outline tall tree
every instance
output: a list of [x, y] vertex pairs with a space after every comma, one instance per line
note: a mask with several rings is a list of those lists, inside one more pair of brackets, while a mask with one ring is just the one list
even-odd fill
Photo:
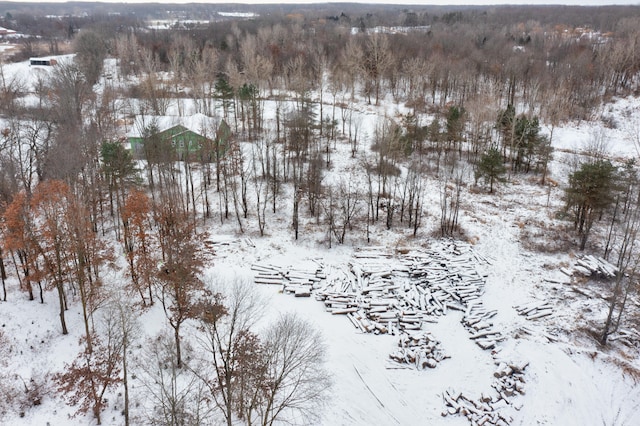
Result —
[[617, 268], [612, 294], [608, 300], [608, 307], [606, 319], [600, 335], [600, 344], [606, 345], [609, 337], [613, 332], [617, 331], [624, 316], [626, 310], [630, 295], [634, 289], [638, 287], [637, 280], [640, 264], [640, 257], [636, 246], [638, 235], [640, 228], [640, 205], [638, 202], [638, 193], [634, 191], [634, 200], [631, 205], [626, 211], [622, 221], [623, 225], [623, 235], [618, 254], [618, 259], [616, 264]]
[[292, 416], [312, 420], [318, 418], [318, 408], [324, 401], [331, 386], [330, 377], [324, 367], [326, 351], [321, 334], [306, 321], [292, 314], [281, 317], [271, 325], [264, 339], [266, 363], [266, 381], [269, 385], [265, 389], [264, 402], [260, 405], [259, 409], [263, 426], [270, 426], [287, 416]]
[[375, 97], [375, 105], [378, 105], [384, 76], [393, 63], [393, 56], [387, 34], [375, 32], [366, 40], [364, 51], [364, 68], [366, 71], [367, 78], [365, 81], [365, 93], [370, 103], [372, 91]]
[[440, 180], [440, 207], [441, 211], [440, 220], [440, 230], [443, 237], [450, 237], [458, 230], [458, 226], [464, 171], [463, 167], [458, 165], [451, 171], [446, 173]]
[[104, 36], [92, 30], [87, 29], [83, 30], [76, 37], [74, 41], [74, 49], [76, 53], [75, 60], [80, 70], [89, 84], [92, 85], [97, 82], [102, 72], [103, 67], [103, 63], [107, 53], [107, 41]]
[[153, 270], [157, 260], [154, 254], [154, 240], [152, 230], [152, 218], [151, 203], [145, 192], [134, 190], [129, 193], [122, 210], [122, 218], [124, 226], [123, 241], [133, 287], [133, 291], [139, 294], [143, 305], [153, 304], [152, 280]]
[[503, 176], [507, 172], [503, 162], [503, 158], [497, 147], [492, 147], [482, 155], [476, 167], [476, 182], [480, 177], [489, 182], [490, 188], [490, 193], [493, 193], [494, 182], [499, 182], [504, 180]]
[[100, 155], [102, 162], [102, 169], [108, 184], [110, 204], [110, 214], [114, 217], [114, 192], [117, 201], [121, 205], [124, 200], [124, 192], [127, 183], [130, 183], [131, 179], [134, 178], [137, 171], [131, 152], [123, 147], [122, 143], [104, 141], [101, 146]]
[[250, 348], [246, 346], [253, 342], [253, 350], [257, 352], [259, 348], [251, 330], [261, 316], [263, 303], [259, 296], [253, 291], [251, 283], [238, 277], [231, 281], [219, 280], [215, 285], [222, 292], [197, 304], [194, 310], [203, 329], [202, 346], [208, 359], [203, 360], [206, 366], [198, 374], [209, 389], [216, 404], [222, 412], [228, 426], [232, 426], [236, 410], [252, 419], [245, 409], [238, 410], [251, 392], [260, 392], [262, 383], [252, 389], [248, 386], [261, 373], [260, 369], [252, 370], [248, 364], [254, 356], [249, 354]]
[[163, 257], [163, 262], [157, 273], [157, 281], [159, 286], [160, 298], [166, 317], [174, 333], [176, 356], [176, 366], [182, 367], [181, 337], [180, 331], [183, 323], [192, 317], [192, 303], [204, 290], [204, 285], [199, 276], [203, 263], [201, 252], [201, 236], [195, 232], [193, 223], [181, 206], [178, 198], [172, 197], [165, 197], [155, 213], [155, 218], [158, 228], [158, 240], [162, 249]]
[[613, 203], [616, 186], [617, 170], [608, 160], [598, 160], [594, 162], [583, 163], [578, 170], [569, 175], [569, 186], [565, 191], [567, 209], [573, 212], [574, 226], [580, 237], [580, 250], [584, 250], [594, 221]]
[[[23, 277], [18, 272], [18, 277], [20, 284], [20, 289], [28, 293], [29, 300], [34, 300], [33, 286], [31, 274], [38, 276], [38, 255], [37, 247], [33, 242], [32, 233], [35, 229], [35, 225], [32, 222], [33, 216], [29, 208], [29, 203], [26, 193], [23, 191], [16, 194], [11, 202], [6, 208], [4, 212], [2, 224], [3, 247], [12, 254], [12, 258], [15, 264], [17, 272], [18, 268], [15, 257], [17, 255]], [[36, 277], [40, 290], [40, 302], [44, 303], [42, 288], [41, 282]]]
[[461, 154], [462, 147], [463, 133], [466, 121], [464, 108], [457, 106], [450, 106], [446, 115], [446, 138], [450, 148], [455, 150], [457, 147]]
[[71, 260], [70, 255], [71, 244], [70, 239], [71, 231], [68, 227], [68, 222], [65, 218], [66, 213], [71, 207], [71, 190], [64, 182], [53, 180], [40, 183], [36, 188], [30, 202], [30, 210], [34, 217], [33, 222], [35, 226], [31, 239], [41, 260], [42, 266], [39, 276], [31, 275], [33, 279], [45, 279], [49, 285], [57, 290], [59, 305], [59, 315], [63, 334], [68, 334], [65, 316], [67, 308], [67, 300], [65, 287], [70, 271]]

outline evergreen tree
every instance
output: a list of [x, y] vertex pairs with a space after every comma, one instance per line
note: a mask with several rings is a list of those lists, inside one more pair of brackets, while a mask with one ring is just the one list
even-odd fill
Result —
[[488, 181], [490, 185], [490, 193], [493, 193], [493, 186], [496, 181], [500, 182], [504, 181], [503, 175], [506, 173], [506, 168], [503, 163], [502, 155], [497, 147], [492, 147], [482, 155], [476, 169], [476, 182], [479, 178], [483, 178], [485, 182]]
[[592, 163], [583, 163], [578, 170], [569, 175], [569, 186], [566, 190], [567, 209], [573, 211], [574, 225], [581, 238], [580, 250], [584, 250], [590, 232], [595, 219], [601, 216], [604, 210], [611, 205], [615, 198], [616, 181], [617, 177], [616, 168], [607, 160], [599, 160]]
[[121, 143], [104, 141], [101, 146], [100, 154], [102, 162], [102, 170], [104, 174], [105, 180], [108, 184], [110, 207], [110, 212], [113, 217], [114, 214], [114, 195], [119, 207], [124, 201], [124, 190], [126, 185], [135, 178], [137, 171], [131, 152], [123, 147]]
[[464, 109], [456, 106], [451, 106], [448, 111], [446, 117], [446, 137], [451, 149], [457, 147], [461, 151], [461, 143], [463, 139], [463, 133], [465, 124]]
[[509, 104], [505, 110], [501, 110], [498, 114], [497, 122], [496, 123], [496, 127], [500, 134], [501, 134], [503, 146], [507, 146], [511, 144], [511, 139], [512, 139], [515, 116], [515, 109], [513, 105]]
[[229, 111], [233, 104], [234, 94], [234, 90], [229, 83], [224, 77], [219, 77], [215, 84], [215, 90], [216, 94], [221, 100], [224, 117], [227, 120]]
[[[536, 154], [545, 144], [547, 138], [540, 134], [540, 127], [538, 117], [528, 118], [524, 114], [517, 117], [515, 124], [514, 152], [511, 153], [513, 164], [513, 171], [523, 171], [527, 173], [530, 171], [532, 163], [536, 163], [538, 159]], [[541, 154], [543, 155], [547, 152], [543, 149]]]

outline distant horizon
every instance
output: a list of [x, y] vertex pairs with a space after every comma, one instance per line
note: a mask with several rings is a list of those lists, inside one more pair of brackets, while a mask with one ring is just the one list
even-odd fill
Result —
[[89, 1], [83, 0], [70, 0], [66, 1], [52, 0], [8, 0], [0, 3], [14, 3], [18, 4], [31, 3], [49, 3], [53, 4], [88, 3], [133, 4], [205, 4], [214, 5], [218, 4], [225, 5], [235, 4], [244, 6], [249, 5], [272, 5], [287, 4], [292, 5], [299, 4], [303, 5], [312, 4], [343, 3], [387, 5], [398, 6], [408, 5], [415, 6], [504, 6], [508, 5], [521, 6], [565, 5], [570, 6], [640, 6], [640, 0], [588, 0], [584, 1], [568, 0], [544, 0], [538, 1], [508, 0], [402, 0], [397, 3], [386, 0], [357, 0], [353, 1], [335, 0], [318, 1], [314, 0], [286, 0], [278, 2], [267, 0], [236, 1], [232, 0], [213, 1], [201, 0], [138, 0], [134, 1], [112, 0]]

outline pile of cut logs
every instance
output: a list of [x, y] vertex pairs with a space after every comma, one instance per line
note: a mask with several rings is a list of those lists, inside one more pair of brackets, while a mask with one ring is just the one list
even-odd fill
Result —
[[544, 301], [536, 301], [527, 304], [514, 306], [514, 310], [515, 309], [519, 315], [525, 316], [526, 319], [530, 320], [534, 320], [549, 316], [549, 315], [553, 314], [553, 308], [548, 302]]
[[218, 258], [227, 256], [232, 253], [238, 253], [243, 248], [255, 248], [255, 243], [249, 238], [238, 239], [234, 236], [228, 236], [220, 235], [218, 236], [209, 238], [204, 240], [204, 246], [207, 254], [215, 254]]
[[321, 264], [315, 263], [317, 267], [304, 269], [298, 268], [281, 268], [273, 265], [265, 264], [252, 264], [251, 269], [256, 272], [254, 280], [256, 284], [263, 284], [282, 285], [282, 292], [293, 294], [297, 297], [309, 297], [314, 287], [319, 285], [326, 277]]
[[614, 278], [618, 272], [618, 268], [601, 257], [598, 257], [590, 255], [584, 255], [576, 260], [576, 264], [573, 268], [573, 270], [568, 268], [560, 268], [560, 271], [569, 276], [573, 276], [574, 272], [586, 276], [590, 276], [594, 275], [603, 278], [608, 278], [606, 279]]
[[[308, 297], [313, 292], [318, 300], [322, 300], [328, 312], [347, 316], [352, 324], [362, 332], [380, 334], [419, 331], [425, 322], [435, 322], [437, 317], [446, 314], [448, 310], [458, 310], [464, 312], [462, 322], [477, 345], [486, 350], [495, 348], [496, 343], [504, 339], [501, 333], [493, 328], [493, 323], [488, 320], [498, 312], [485, 310], [480, 297], [484, 290], [486, 275], [478, 271], [478, 266], [489, 262], [474, 251], [470, 244], [451, 240], [434, 241], [432, 248], [402, 252], [396, 257], [392, 256], [387, 249], [376, 247], [364, 249], [356, 252], [346, 268], [342, 269], [339, 276], [327, 277], [320, 262], [314, 270], [292, 269], [282, 269], [268, 264], [255, 264], [251, 267], [256, 273], [255, 282], [259, 284], [277, 284], [283, 286], [283, 292], [291, 293], [298, 297]], [[543, 304], [539, 306], [522, 306], [522, 313], [532, 320], [550, 314], [550, 306]]]
[[365, 332], [382, 333], [410, 330], [421, 330], [424, 322], [435, 322], [437, 316], [445, 315], [449, 309], [464, 311], [469, 303], [477, 300], [484, 290], [485, 276], [477, 270], [478, 263], [486, 261], [473, 251], [469, 244], [447, 240], [436, 242], [430, 250], [409, 251], [394, 259], [385, 249], [371, 248], [357, 252], [349, 263], [347, 270], [343, 270], [340, 279], [327, 280], [325, 286], [315, 291], [316, 298], [324, 302], [327, 310], [334, 314], [347, 314], [355, 327]]
[[483, 394], [477, 399], [470, 398], [459, 392], [448, 390], [443, 393], [446, 410], [442, 412], [442, 416], [458, 414], [466, 417], [472, 425], [479, 425], [506, 426], [512, 423], [513, 419], [508, 412], [510, 407], [517, 409], [522, 407], [514, 404], [513, 398], [518, 394], [524, 394], [524, 371], [529, 363], [508, 363], [496, 361], [497, 367], [494, 373], [495, 380], [492, 384], [494, 391], [490, 394]]
[[612, 342], [617, 341], [630, 347], [640, 347], [640, 332], [634, 328], [629, 329], [623, 329], [618, 331], [613, 335], [612, 335], [607, 339]]
[[256, 284], [267, 284], [282, 285], [283, 281], [283, 275], [279, 267], [273, 265], [265, 264], [254, 264], [250, 267], [256, 274], [254, 280]]
[[493, 328], [493, 323], [488, 320], [497, 314], [496, 310], [487, 311], [479, 300], [468, 304], [465, 313], [463, 317], [462, 322], [465, 327], [471, 334], [470, 339], [474, 340], [477, 345], [486, 350], [495, 348], [496, 343], [504, 339], [501, 333]]
[[421, 332], [419, 333], [402, 333], [399, 338], [397, 350], [389, 355], [390, 359], [394, 362], [389, 364], [387, 368], [391, 369], [396, 368], [405, 368], [405, 366], [410, 366], [422, 370], [428, 368], [435, 368], [439, 362], [450, 357], [444, 353], [440, 346], [440, 342], [427, 332]]

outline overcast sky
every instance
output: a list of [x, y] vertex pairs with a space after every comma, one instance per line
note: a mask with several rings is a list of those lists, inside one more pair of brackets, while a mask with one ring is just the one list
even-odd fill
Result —
[[[481, 5], [504, 4], [515, 4], [542, 5], [546, 4], [589, 5], [640, 5], [640, 0], [540, 0], [538, 1], [514, 0], [412, 0], [388, 1], [390, 0], [352, 0], [347, 2], [363, 3], [368, 4], [374, 3], [379, 4], [436, 5]], [[326, 3], [345, 2], [345, 0], [336, 1], [336, 0], [319, 1], [305, 0], [286, 0], [278, 2], [267, 0], [251, 0], [247, 1], [221, 0], [214, 1], [200, 0], [138, 0], [134, 1], [112, 0], [102, 0], [99, 2], [120, 3], [177, 3], [181, 4], [188, 3], [212, 3], [210, 4], [222, 3], [226, 4], [231, 3], [259, 4], [278, 3], [298, 4], [303, 3]], [[62, 2], [59, 0], [32, 0], [39, 2]]]

